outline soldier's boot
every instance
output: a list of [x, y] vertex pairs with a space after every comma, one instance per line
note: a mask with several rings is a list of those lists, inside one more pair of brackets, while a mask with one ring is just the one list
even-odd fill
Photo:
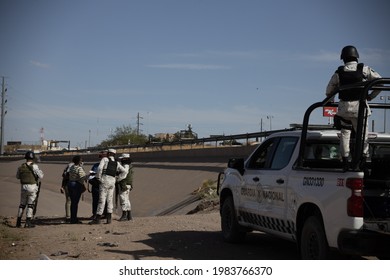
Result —
[[119, 221], [126, 221], [127, 219], [127, 214], [128, 216], [127, 211], [123, 211], [122, 214], [121, 219], [120, 217]]
[[100, 224], [101, 215], [99, 215], [97, 214], [95, 218], [96, 219], [94, 219], [88, 223], [91, 225], [96, 224]]
[[112, 214], [111, 213], [107, 213], [106, 216], [106, 220], [107, 224], [111, 224], [112, 220]]
[[128, 221], [132, 220], [132, 217], [131, 210], [127, 211], [127, 220], [130, 220]]
[[16, 227], [20, 228], [21, 226], [21, 219], [23, 218], [19, 217], [17, 219]]
[[27, 228], [33, 228], [36, 226], [31, 222], [31, 218], [26, 218], [26, 222], [24, 227]]

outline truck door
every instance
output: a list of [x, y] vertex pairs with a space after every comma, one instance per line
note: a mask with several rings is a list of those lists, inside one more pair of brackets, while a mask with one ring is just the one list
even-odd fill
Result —
[[[279, 225], [283, 224], [282, 220], [285, 220], [287, 202], [286, 197], [287, 176], [289, 172], [291, 158], [298, 141], [298, 137], [282, 137], [271, 139], [274, 140], [262, 149], [257, 153], [257, 151], [248, 163], [247, 171], [245, 175], [245, 179], [247, 184], [251, 183], [256, 189], [257, 212], [260, 220], [264, 221], [261, 226], [273, 229]], [[262, 165], [256, 165], [257, 162], [262, 162]]]
[[245, 212], [240, 214], [246, 217], [245, 220], [250, 223], [256, 223], [256, 219], [252, 217], [259, 215], [258, 214], [259, 204], [259, 195], [261, 194], [261, 190], [260, 175], [263, 169], [267, 168], [271, 159], [272, 153], [273, 155], [273, 150], [280, 138], [271, 138], [262, 143], [247, 161], [244, 175], [243, 176], [245, 182], [242, 186], [241, 191], [241, 203], [242, 211]]

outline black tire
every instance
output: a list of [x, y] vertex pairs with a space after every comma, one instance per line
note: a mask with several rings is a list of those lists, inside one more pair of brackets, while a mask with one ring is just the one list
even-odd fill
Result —
[[317, 216], [310, 216], [304, 223], [301, 234], [300, 239], [300, 248], [301, 258], [308, 260], [312, 259], [320, 260], [329, 259], [329, 248], [326, 237], [322, 222]]
[[245, 238], [246, 232], [242, 230], [240, 226], [237, 221], [237, 218], [235, 212], [233, 198], [230, 196], [225, 199], [221, 208], [221, 227], [224, 240], [231, 243], [235, 243], [243, 241]]

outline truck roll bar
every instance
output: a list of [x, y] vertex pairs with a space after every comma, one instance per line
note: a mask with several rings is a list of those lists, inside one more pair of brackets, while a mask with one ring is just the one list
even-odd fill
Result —
[[[364, 82], [346, 86], [340, 87], [330, 96], [325, 98], [323, 101], [312, 104], [306, 111], [304, 115], [302, 129], [301, 139], [298, 159], [297, 168], [303, 168], [304, 153], [307, 137], [307, 133], [309, 126], [309, 121], [311, 113], [316, 109], [323, 106], [334, 107], [338, 107], [338, 102], [332, 102], [336, 94], [345, 89], [363, 89], [360, 94], [359, 101], [358, 121], [355, 139], [355, 148], [352, 155], [352, 169], [358, 169], [361, 162], [365, 138], [364, 136], [366, 132], [367, 122], [368, 116], [367, 111], [368, 109], [366, 105], [368, 92], [372, 90], [390, 91], [390, 78], [379, 78], [371, 81]], [[384, 109], [390, 109], [390, 104], [382, 103], [369, 103], [369, 108]]]

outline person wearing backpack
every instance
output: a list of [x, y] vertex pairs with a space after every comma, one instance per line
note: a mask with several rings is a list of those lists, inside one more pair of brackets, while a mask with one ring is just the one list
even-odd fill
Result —
[[34, 163], [35, 155], [32, 151], [28, 151], [25, 155], [26, 162], [24, 163], [17, 169], [16, 178], [20, 180], [21, 186], [21, 195], [19, 208], [17, 216], [17, 220], [16, 227], [21, 227], [21, 222], [24, 211], [27, 205], [25, 228], [32, 228], [36, 226], [31, 221], [33, 216], [35, 205], [39, 189], [39, 181], [43, 178], [44, 174], [42, 170], [39, 169], [38, 165]]
[[97, 169], [96, 178], [100, 181], [99, 194], [99, 201], [96, 216], [89, 224], [100, 224], [100, 218], [103, 213], [105, 205], [107, 204], [107, 212], [106, 216], [107, 224], [110, 224], [112, 220], [113, 206], [114, 192], [116, 180], [120, 181], [124, 179], [127, 175], [126, 171], [122, 165], [118, 164], [114, 157], [116, 154], [116, 149], [108, 149], [107, 156], [102, 158]]
[[[348, 45], [343, 48], [341, 52], [340, 59], [343, 60], [344, 64], [338, 68], [329, 81], [326, 90], [326, 96], [329, 97], [339, 90], [339, 87], [372, 80], [381, 77], [376, 71], [362, 63], [358, 63], [359, 55], [357, 50], [354, 46]], [[350, 141], [352, 129], [356, 132], [357, 128], [359, 103], [361, 89], [347, 89], [345, 90], [340, 90], [338, 94], [340, 99], [336, 116], [341, 121], [340, 125], [341, 131], [340, 147], [343, 163], [344, 172], [349, 169]], [[364, 163], [366, 158], [368, 157], [368, 145], [367, 141], [368, 131], [368, 121], [365, 131], [365, 139], [362, 162]], [[381, 92], [376, 90], [371, 92], [367, 97], [368, 102], [373, 99]], [[368, 114], [369, 116], [371, 113], [366, 101]]]
[[82, 193], [84, 193], [86, 189], [85, 184], [84, 184], [87, 178], [87, 176], [83, 168], [83, 162], [81, 156], [74, 156], [72, 160], [73, 164], [70, 167], [69, 171], [69, 175], [68, 190], [71, 202], [70, 209], [70, 224], [79, 224], [83, 223], [78, 219], [78, 206]]
[[71, 162], [67, 164], [67, 165], [63, 171], [62, 176], [62, 180], [61, 185], [60, 192], [65, 195], [65, 214], [66, 222], [70, 222], [70, 218], [71, 216], [70, 212], [71, 204], [71, 200], [69, 194], [68, 188], [69, 176], [70, 167], [75, 163]]

